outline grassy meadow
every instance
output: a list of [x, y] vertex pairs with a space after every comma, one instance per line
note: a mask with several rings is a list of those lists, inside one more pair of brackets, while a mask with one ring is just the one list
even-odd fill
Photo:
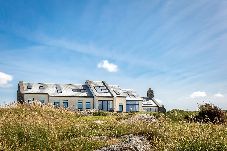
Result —
[[176, 150], [180, 151], [207, 150], [214, 150], [218, 151], [227, 150], [227, 124], [197, 123], [184, 121], [182, 114], [196, 114], [196, 112], [180, 112], [176, 111], [165, 114], [153, 114], [158, 119], [154, 122], [149, 122], [141, 120], [136, 120], [132, 117], [142, 113], [110, 113], [99, 116], [87, 116], [62, 109], [56, 109], [50, 106], [28, 105], [16, 105], [5, 108], [0, 108], [0, 150], [79, 150], [94, 150], [124, 141], [121, 136], [123, 136], [131, 134], [141, 136], [145, 136], [151, 145], [150, 150]]

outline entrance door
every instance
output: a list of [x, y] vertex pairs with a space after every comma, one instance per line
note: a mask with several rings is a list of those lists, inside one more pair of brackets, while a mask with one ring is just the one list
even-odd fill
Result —
[[123, 105], [119, 105], [119, 112], [123, 112]]

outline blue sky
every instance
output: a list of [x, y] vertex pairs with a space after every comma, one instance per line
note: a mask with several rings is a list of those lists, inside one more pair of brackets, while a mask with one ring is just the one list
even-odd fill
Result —
[[21, 80], [29, 82], [84, 83], [85, 80], [104, 80], [111, 84], [118, 84], [123, 88], [131, 88], [137, 91], [141, 96], [145, 96], [147, 90], [150, 86], [154, 90], [156, 99], [160, 100], [169, 109], [177, 108], [193, 110], [197, 109], [198, 103], [207, 102], [213, 103], [224, 109], [227, 109], [227, 20], [227, 1], [223, 0], [214, 1], [206, 0], [177, 1], [171, 0], [113, 0], [69, 1], [32, 0], [22, 1], [0, 0], [0, 103], [2, 104], [16, 99], [17, 82]]

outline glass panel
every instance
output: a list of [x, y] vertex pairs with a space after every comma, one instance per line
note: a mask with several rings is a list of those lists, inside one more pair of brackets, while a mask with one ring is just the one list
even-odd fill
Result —
[[112, 105], [112, 101], [108, 101], [108, 111], [113, 109]]
[[119, 112], [123, 112], [123, 105], [119, 105]]
[[126, 101], [127, 104], [139, 104], [139, 101]]
[[139, 105], [128, 105], [127, 103], [126, 107], [126, 111], [129, 112], [139, 111]]
[[103, 109], [104, 111], [108, 111], [108, 101], [102, 101], [103, 105]]
[[101, 110], [102, 110], [102, 101], [98, 101], [98, 109]]
[[68, 102], [63, 102], [63, 106], [64, 108], [68, 108]]
[[81, 101], [79, 101], [77, 105], [78, 107], [78, 109], [82, 110], [83, 108], [83, 102]]
[[90, 109], [91, 107], [91, 106], [90, 102], [86, 102], [86, 109]]

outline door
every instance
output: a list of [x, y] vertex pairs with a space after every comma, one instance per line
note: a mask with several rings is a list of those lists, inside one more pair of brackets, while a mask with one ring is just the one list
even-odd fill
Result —
[[123, 105], [119, 105], [119, 112], [123, 112]]

